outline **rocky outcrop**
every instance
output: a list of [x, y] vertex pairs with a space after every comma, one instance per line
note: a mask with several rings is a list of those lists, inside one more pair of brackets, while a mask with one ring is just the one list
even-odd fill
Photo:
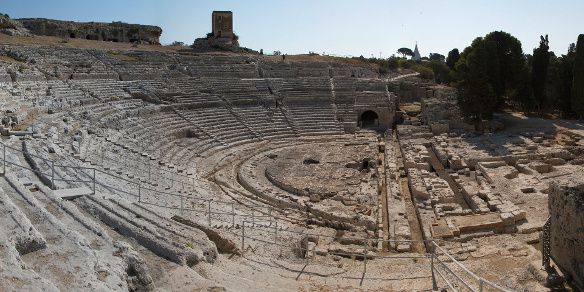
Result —
[[134, 42], [160, 45], [159, 39], [163, 30], [159, 27], [146, 25], [130, 24], [119, 22], [106, 23], [90, 22], [85, 23], [81, 22], [65, 21], [40, 18], [17, 19], [22, 25], [32, 33], [36, 35], [53, 36], [65, 38], [76, 38], [92, 40], [119, 42]]
[[551, 238], [551, 256], [556, 264], [558, 265], [568, 280], [572, 280], [573, 284], [580, 289], [584, 290], [584, 253], [581, 251], [584, 250], [584, 193], [581, 186], [573, 187], [560, 186], [553, 184], [548, 199], [549, 209], [551, 220], [550, 236]]
[[197, 38], [191, 46], [192, 49], [196, 52], [211, 52], [215, 51], [224, 52], [249, 53], [258, 54], [258, 52], [248, 48], [240, 47], [237, 38], [230, 39], [220, 38], [215, 38], [211, 36], [204, 38]]
[[22, 24], [17, 21], [13, 20], [6, 14], [4, 14], [0, 13], [0, 33], [6, 34], [14, 36], [31, 36], [30, 32], [25, 28], [24, 28]]

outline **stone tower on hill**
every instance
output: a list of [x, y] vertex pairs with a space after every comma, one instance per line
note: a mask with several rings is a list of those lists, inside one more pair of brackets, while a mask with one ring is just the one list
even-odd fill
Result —
[[206, 38], [196, 38], [191, 48], [200, 51], [214, 51], [218, 50], [223, 51], [240, 51], [238, 37], [234, 32], [233, 27], [233, 13], [230, 11], [212, 11], [212, 32], [207, 34]]
[[422, 59], [418, 49], [417, 42], [415, 46], [414, 54], [411, 59], [412, 60], [418, 62], [422, 61], [420, 60]]
[[233, 13], [230, 11], [213, 11], [212, 16], [212, 31], [214, 38], [219, 39], [225, 39], [230, 41], [234, 38], [233, 27]]

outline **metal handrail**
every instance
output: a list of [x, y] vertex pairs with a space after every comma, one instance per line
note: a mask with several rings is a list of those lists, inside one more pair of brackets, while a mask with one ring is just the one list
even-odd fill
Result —
[[[478, 281], [479, 281], [479, 291], [482, 291], [483, 289], [484, 284], [488, 285], [498, 290], [503, 291], [507, 291], [511, 292], [513, 290], [506, 289], [490, 281], [478, 276], [463, 265], [438, 245], [435, 241], [431, 241], [432, 246], [433, 250], [433, 254], [436, 254], [434, 249], [437, 249], [442, 252], [442, 254], [446, 255], [449, 259], [465, 272], [473, 278]], [[438, 256], [434, 257], [442, 263], [438, 258]], [[468, 288], [472, 291], [473, 289]]]

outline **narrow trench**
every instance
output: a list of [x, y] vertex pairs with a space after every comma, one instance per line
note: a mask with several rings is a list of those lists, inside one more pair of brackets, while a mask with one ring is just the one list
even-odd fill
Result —
[[[387, 240], [391, 239], [389, 231], [390, 226], [389, 222], [388, 201], [387, 192], [388, 184], [387, 180], [386, 157], [385, 150], [383, 151], [379, 151], [379, 153], [381, 164], [381, 168], [383, 173], [378, 175], [379, 178], [381, 174], [383, 179], [382, 178], [381, 184], [378, 184], [378, 187], [381, 187], [380, 193], [380, 197], [382, 212], [382, 222], [383, 240]], [[383, 241], [382, 247], [383, 251], [389, 251], [389, 245], [387, 241]]]
[[[426, 252], [426, 248], [423, 242], [424, 239], [422, 226], [418, 214], [415, 204], [415, 200], [411, 194], [408, 182], [408, 178], [404, 177], [398, 176], [397, 183], [399, 183], [400, 190], [403, 198], [406, 209], [408, 219], [408, 223], [410, 227], [411, 239], [414, 241], [412, 245], [412, 252], [424, 253]], [[396, 160], [399, 166], [403, 167], [403, 159], [397, 136], [394, 131], [393, 141], [394, 141]]]
[[414, 199], [410, 192], [407, 178], [401, 178], [400, 176], [399, 181], [400, 187], [404, 201], [406, 206], [406, 210], [411, 233], [411, 239], [415, 241], [412, 245], [412, 252], [424, 253], [427, 251], [423, 242], [424, 238], [422, 228], [415, 205], [413, 201]]

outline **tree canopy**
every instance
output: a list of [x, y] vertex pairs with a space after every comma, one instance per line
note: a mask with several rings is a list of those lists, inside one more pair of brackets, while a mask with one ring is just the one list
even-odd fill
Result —
[[403, 47], [403, 48], [398, 49], [397, 52], [397, 53], [402, 54], [402, 55], [405, 59], [406, 56], [413, 56], [414, 54], [414, 53], [411, 49]]
[[437, 61], [444, 62], [445, 60], [445, 56], [438, 53], [430, 53], [429, 56], [429, 60], [432, 61]]
[[554, 84], [559, 99], [557, 103], [555, 103], [556, 107], [566, 114], [572, 114], [571, 99], [573, 78], [573, 74], [574, 64], [576, 56], [575, 44], [573, 42], [569, 47], [567, 54], [560, 57], [555, 60], [556, 62], [558, 78], [558, 82]]
[[420, 64], [432, 69], [436, 83], [448, 83], [459, 88], [459, 105], [466, 118], [476, 121], [491, 117], [494, 111], [505, 108], [530, 112], [537, 109], [540, 114], [555, 114], [560, 113], [565, 117], [576, 115], [584, 119], [584, 35], [578, 36], [578, 44], [570, 44], [567, 54], [558, 56], [549, 50], [549, 36], [540, 36], [539, 46], [533, 49], [533, 55], [524, 54], [520, 41], [506, 32], [496, 31], [475, 39], [461, 54], [458, 49], [453, 49], [449, 52], [445, 63], [436, 60]]
[[456, 69], [462, 77], [458, 84], [459, 91], [458, 98], [458, 102], [463, 115], [467, 118], [475, 122], [479, 122], [484, 119], [491, 117], [497, 105], [497, 97], [488, 75], [489, 69], [489, 51], [486, 43], [483, 38], [476, 38], [470, 46], [465, 50], [456, 64]]
[[549, 63], [550, 59], [549, 44], [548, 36], [540, 36], [540, 43], [539, 47], [533, 50], [532, 73], [532, 77], [531, 81], [533, 93], [539, 112], [546, 106], [546, 100], [545, 91], [546, 87]]
[[580, 34], [577, 41], [575, 57], [573, 72], [573, 80], [571, 96], [571, 106], [573, 111], [580, 117], [584, 116], [584, 34]]
[[452, 70], [456, 69], [455, 68], [456, 62], [459, 60], [460, 56], [459, 50], [456, 48], [455, 48], [449, 52], [447, 57], [446, 59], [446, 63], [448, 67]]
[[[467, 93], [472, 92], [476, 92], [475, 88], [482, 88], [485, 90], [492, 90], [496, 98], [493, 102], [489, 95], [488, 105], [483, 102], [484, 107], [493, 110], [504, 106], [506, 102], [516, 104], [527, 104], [531, 102], [530, 83], [527, 62], [522, 50], [521, 43], [514, 37], [507, 33], [500, 31], [496, 31], [488, 34], [483, 38], [480, 37], [474, 40], [471, 45], [464, 50], [455, 66], [456, 73], [459, 84]], [[480, 62], [477, 60], [469, 60], [469, 56], [485, 58]]]

